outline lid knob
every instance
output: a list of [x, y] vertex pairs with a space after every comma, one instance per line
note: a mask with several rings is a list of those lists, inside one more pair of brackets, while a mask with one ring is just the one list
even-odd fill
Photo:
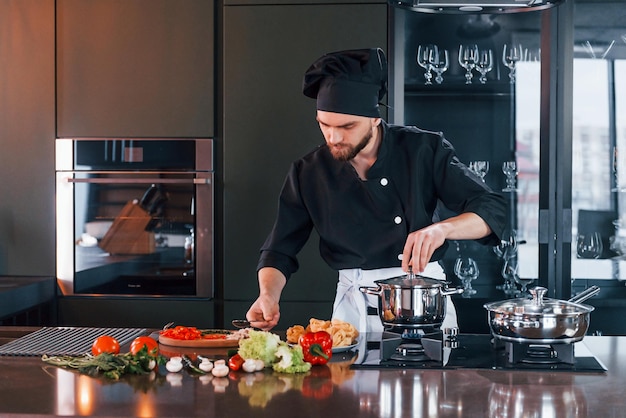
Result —
[[544, 287], [538, 286], [528, 289], [532, 296], [532, 300], [534, 305], [541, 306], [543, 305], [543, 300], [544, 296], [548, 289]]

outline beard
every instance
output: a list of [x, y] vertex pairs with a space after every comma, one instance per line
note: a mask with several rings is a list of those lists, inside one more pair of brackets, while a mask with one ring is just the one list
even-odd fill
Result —
[[347, 144], [338, 144], [329, 146], [331, 154], [336, 160], [344, 162], [351, 160], [356, 157], [356, 155], [365, 148], [373, 137], [371, 129], [369, 130], [358, 143], [354, 146]]

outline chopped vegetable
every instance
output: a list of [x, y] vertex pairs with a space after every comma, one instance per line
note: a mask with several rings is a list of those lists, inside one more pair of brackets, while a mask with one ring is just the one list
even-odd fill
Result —
[[273, 364], [276, 360], [276, 352], [281, 341], [278, 335], [265, 331], [250, 330], [248, 338], [240, 340], [238, 354], [244, 359], [258, 359], [263, 361], [265, 365]]
[[186, 340], [209, 339], [213, 340], [216, 339], [225, 339], [229, 337], [230, 332], [225, 330], [201, 330], [195, 327], [177, 326], [176, 327], [167, 329], [160, 331], [160, 335], [177, 340]]
[[299, 346], [301, 346], [304, 354], [304, 361], [305, 361], [314, 365], [322, 365], [327, 363], [332, 356], [332, 346], [333, 342], [332, 337], [327, 331], [318, 331], [316, 332], [308, 332], [300, 337], [299, 342]]
[[290, 346], [284, 342], [279, 345], [275, 355], [280, 359], [278, 362], [274, 363], [272, 367], [274, 371], [282, 373], [303, 373], [309, 371], [311, 368], [311, 363], [305, 362], [302, 347], [298, 345]]

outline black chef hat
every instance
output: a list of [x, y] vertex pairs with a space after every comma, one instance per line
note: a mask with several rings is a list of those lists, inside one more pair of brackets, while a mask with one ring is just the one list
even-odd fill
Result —
[[387, 92], [387, 61], [383, 50], [379, 48], [340, 51], [326, 54], [314, 62], [305, 73], [303, 83], [303, 93], [307, 96], [317, 100], [317, 110], [371, 117], [380, 117], [379, 103]]

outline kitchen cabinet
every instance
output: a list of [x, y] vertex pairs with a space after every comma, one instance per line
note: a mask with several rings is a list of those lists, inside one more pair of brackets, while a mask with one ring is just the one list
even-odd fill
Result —
[[117, 296], [95, 297], [91, 296], [66, 296], [58, 299], [58, 322], [64, 326], [87, 327], [124, 327], [153, 328], [160, 329], [166, 324], [172, 321], [176, 324], [194, 326], [203, 329], [216, 328], [215, 315], [215, 303], [212, 299], [200, 298], [166, 297], [131, 297], [123, 296]]
[[[273, 224], [279, 193], [290, 163], [324, 142], [315, 119], [315, 102], [301, 94], [303, 72], [316, 59], [325, 53], [338, 50], [387, 46], [387, 6], [384, 1], [352, 3], [258, 5], [226, 5], [223, 10], [224, 31], [223, 50], [223, 177], [222, 192], [223, 246], [217, 249], [223, 260], [223, 278], [224, 322], [229, 324], [231, 319], [243, 317], [258, 294], [256, 266], [260, 249]], [[291, 279], [284, 291], [281, 306], [281, 324], [285, 328], [296, 323], [308, 323], [309, 317], [330, 318], [337, 280], [336, 273], [322, 261], [317, 248], [318, 238], [313, 235], [299, 257], [300, 269]]]
[[57, 25], [57, 137], [212, 137], [214, 133], [214, 2], [209, 0], [89, 0], [59, 0], [56, 7]]
[[54, 276], [54, 179], [51, 174], [54, 169], [54, 136], [55, 132], [54, 35], [54, 0], [15, 0], [0, 2], [0, 143], [2, 147], [0, 151], [0, 253], [0, 275], [23, 275]]
[[51, 325], [56, 324], [56, 279], [52, 276], [35, 277], [31, 276], [0, 276], [0, 325], [37, 325], [46, 324]]

